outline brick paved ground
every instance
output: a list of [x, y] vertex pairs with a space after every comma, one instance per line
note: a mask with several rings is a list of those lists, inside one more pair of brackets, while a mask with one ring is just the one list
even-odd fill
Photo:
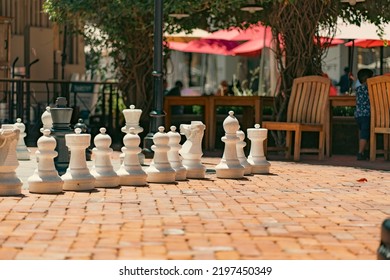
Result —
[[[216, 178], [213, 167], [219, 162], [219, 158], [203, 158], [208, 168], [207, 178], [203, 180], [190, 180], [173, 184], [151, 184], [146, 187], [124, 187], [112, 189], [101, 189], [91, 192], [65, 192], [59, 195], [46, 195], [30, 194], [25, 188], [21, 197], [0, 197], [0, 259], [375, 259], [380, 237], [380, 225], [384, 219], [390, 216], [390, 176], [389, 171], [390, 163], [379, 160], [374, 164], [356, 162], [355, 158], [336, 156], [320, 165], [318, 161], [306, 160], [302, 164], [272, 160], [271, 174], [250, 176], [242, 180], [224, 180]], [[32, 174], [36, 163], [32, 161], [21, 163], [17, 172], [24, 181]], [[363, 164], [365, 168], [340, 166], [338, 165], [349, 165]], [[368, 182], [357, 182], [362, 178], [366, 178]], [[119, 164], [116, 157], [115, 166]]]

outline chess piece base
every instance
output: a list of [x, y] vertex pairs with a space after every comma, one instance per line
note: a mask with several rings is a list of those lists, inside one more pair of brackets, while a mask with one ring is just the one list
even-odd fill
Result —
[[189, 179], [203, 179], [207, 176], [205, 176], [206, 168], [202, 167], [198, 168], [195, 168], [187, 169], [187, 173], [186, 177]]
[[255, 174], [268, 174], [270, 169], [270, 164], [263, 156], [263, 159], [258, 159], [254, 160], [253, 158], [248, 158], [248, 162], [252, 165], [252, 173]]
[[46, 172], [42, 171], [40, 172], [35, 172], [32, 176], [28, 178], [28, 183], [29, 187], [28, 188], [30, 193], [34, 193], [51, 194], [61, 193], [63, 190], [63, 183], [62, 179], [58, 176], [57, 172]]
[[162, 169], [156, 169], [155, 167], [151, 166], [147, 169], [147, 182], [156, 183], [171, 183], [175, 182], [176, 172], [171, 168], [167, 168], [166, 170]]
[[241, 164], [229, 164], [229, 165], [223, 162], [222, 162], [215, 167], [216, 173], [217, 178], [228, 179], [239, 179], [244, 177], [245, 169]]
[[116, 173], [111, 175], [102, 175], [95, 172], [91, 171], [91, 173], [95, 178], [96, 179], [95, 183], [95, 187], [98, 188], [114, 188], [119, 186], [120, 179], [118, 175]]
[[187, 179], [186, 173], [187, 175], [187, 171], [183, 166], [182, 168], [176, 169], [174, 168], [176, 172], [175, 180], [178, 181], [182, 181]]
[[89, 172], [86, 174], [82, 174], [72, 175], [71, 172], [68, 172], [61, 176], [61, 177], [64, 182], [63, 186], [63, 190], [68, 191], [82, 191], [93, 190], [95, 187], [95, 179]]
[[15, 180], [16, 181], [12, 183], [10, 182], [4, 183], [1, 179], [1, 175], [0, 178], [0, 196], [9, 196], [20, 195], [21, 193], [22, 182], [19, 179], [19, 182]]
[[135, 170], [130, 173], [123, 168], [120, 168], [117, 172], [117, 173], [119, 177], [119, 185], [124, 186], [143, 186], [147, 184], [146, 180], [147, 176], [145, 172], [141, 169], [137, 171]]

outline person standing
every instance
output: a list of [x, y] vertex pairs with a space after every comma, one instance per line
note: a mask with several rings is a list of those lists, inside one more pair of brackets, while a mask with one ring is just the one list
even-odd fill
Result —
[[368, 142], [370, 135], [370, 105], [368, 91], [367, 83], [367, 79], [373, 77], [373, 71], [369, 69], [362, 69], [358, 71], [358, 79], [360, 83], [356, 90], [356, 103], [355, 118], [358, 125], [359, 133], [359, 147], [357, 156], [357, 160], [364, 160], [368, 159], [368, 153], [366, 152], [368, 149]]
[[345, 94], [349, 93], [351, 86], [352, 88], [353, 80], [354, 80], [351, 72], [349, 67], [345, 67], [344, 69], [344, 73], [340, 78], [340, 80], [338, 84], [337, 84], [340, 88], [340, 92], [342, 95]]

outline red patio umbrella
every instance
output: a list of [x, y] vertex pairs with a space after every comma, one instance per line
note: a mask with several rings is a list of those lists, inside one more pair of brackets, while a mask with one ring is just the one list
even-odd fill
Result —
[[366, 48], [376, 47], [380, 47], [387, 46], [388, 44], [388, 40], [382, 40], [364, 39], [357, 39], [355, 40], [347, 43], [344, 45], [350, 47], [352, 46]]
[[176, 50], [184, 52], [203, 53], [207, 54], [224, 55], [233, 55], [235, 54], [231, 51], [240, 44], [235, 41], [220, 40], [214, 39], [200, 39], [198, 40], [194, 40], [188, 43], [183, 43], [169, 42], [168, 47], [173, 50]]

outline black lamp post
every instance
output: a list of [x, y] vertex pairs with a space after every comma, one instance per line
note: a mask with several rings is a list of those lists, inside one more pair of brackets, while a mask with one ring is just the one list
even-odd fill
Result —
[[153, 71], [152, 73], [154, 81], [153, 102], [153, 108], [149, 115], [151, 117], [149, 133], [145, 136], [144, 141], [144, 152], [146, 156], [150, 155], [152, 151], [150, 149], [153, 144], [153, 135], [158, 131], [158, 127], [164, 124], [164, 120], [165, 114], [163, 110], [163, 42], [163, 0], [154, 0], [154, 48]]

